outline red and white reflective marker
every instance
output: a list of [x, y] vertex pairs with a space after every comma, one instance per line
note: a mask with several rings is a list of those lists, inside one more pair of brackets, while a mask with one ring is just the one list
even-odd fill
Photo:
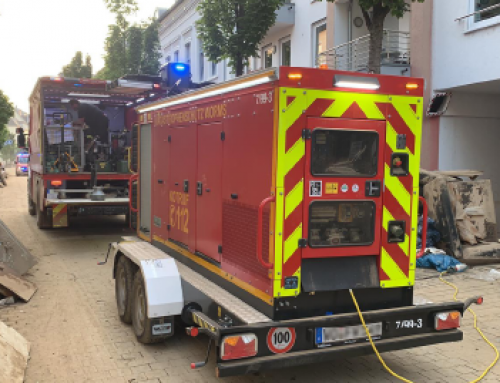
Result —
[[296, 337], [295, 330], [292, 328], [288, 328], [283, 327], [279, 328], [272, 328], [269, 332], [267, 338], [267, 343], [269, 350], [276, 354], [285, 353], [291, 350], [294, 345]]

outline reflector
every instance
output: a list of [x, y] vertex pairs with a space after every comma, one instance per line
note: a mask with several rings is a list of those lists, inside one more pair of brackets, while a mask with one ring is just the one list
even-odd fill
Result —
[[257, 338], [255, 334], [241, 334], [243, 335], [230, 336], [223, 338], [221, 350], [221, 360], [230, 360], [246, 358], [251, 357], [257, 355], [258, 346], [258, 342]]
[[450, 329], [455, 329], [460, 327], [460, 322], [461, 314], [457, 310], [452, 312], [443, 312], [435, 314], [435, 330], [440, 331]]

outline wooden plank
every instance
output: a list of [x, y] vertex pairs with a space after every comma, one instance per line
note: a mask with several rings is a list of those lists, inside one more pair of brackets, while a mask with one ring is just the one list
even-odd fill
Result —
[[0, 262], [0, 286], [12, 292], [16, 296], [22, 299], [23, 301], [28, 302], [37, 290], [37, 286], [23, 278], [13, 270]]

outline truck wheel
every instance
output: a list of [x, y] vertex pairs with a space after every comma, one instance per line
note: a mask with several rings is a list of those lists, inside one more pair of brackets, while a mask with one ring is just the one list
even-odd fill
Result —
[[119, 316], [121, 321], [127, 324], [132, 324], [132, 287], [134, 276], [134, 268], [132, 262], [124, 256], [120, 256], [116, 265], [115, 282], [115, 295]]
[[147, 297], [143, 278], [140, 270], [138, 270], [135, 275], [132, 290], [133, 293], [132, 298], [133, 301], [132, 306], [132, 321], [134, 332], [138, 341], [144, 344], [153, 344], [162, 342], [171, 335], [153, 335], [153, 320], [147, 317]]
[[50, 220], [46, 209], [45, 208], [42, 212], [38, 206], [35, 206], [37, 218], [37, 225], [39, 229], [47, 229], [52, 227], [52, 225], [51, 220]]

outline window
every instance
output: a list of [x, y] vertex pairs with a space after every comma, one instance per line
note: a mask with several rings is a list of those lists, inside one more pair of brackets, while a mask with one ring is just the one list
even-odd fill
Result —
[[287, 41], [282, 42], [281, 47], [281, 65], [284, 66], [291, 66], [291, 41], [289, 40]]
[[322, 24], [322, 25], [315, 27], [315, 43], [314, 50], [315, 48], [314, 55], [314, 66], [318, 65], [320, 54], [326, 50], [326, 41], [327, 35], [326, 28], [326, 24]]
[[325, 129], [317, 129], [313, 131], [312, 142], [312, 150], [311, 171], [313, 175], [318, 176], [357, 177], [372, 177], [377, 174], [378, 154], [378, 133], [371, 131], [353, 131]]
[[310, 204], [309, 219], [309, 245], [312, 247], [330, 247], [371, 245], [374, 241], [375, 227], [374, 223], [375, 213], [375, 203], [372, 201], [316, 201]]
[[179, 62], [179, 52], [178, 50], [174, 52], [174, 62], [177, 62], [175, 63]]
[[273, 66], [273, 48], [271, 44], [263, 49], [263, 56], [262, 54], [263, 60], [263, 67], [265, 68], [269, 68]]
[[200, 81], [203, 81], [204, 79], [204, 63], [205, 59], [203, 51], [202, 53], [201, 51], [199, 61], [200, 77]]
[[214, 77], [217, 75], [217, 63], [215, 62], [211, 62], [211, 76]]
[[475, 23], [479, 22], [495, 17], [500, 16], [500, 0], [474, 0], [474, 12], [480, 11], [489, 8], [493, 6], [498, 5], [498, 7], [483, 12], [475, 15], [474, 18]]
[[185, 46], [185, 57], [186, 63], [190, 65], [191, 63], [191, 45], [190, 43], [186, 43]]

